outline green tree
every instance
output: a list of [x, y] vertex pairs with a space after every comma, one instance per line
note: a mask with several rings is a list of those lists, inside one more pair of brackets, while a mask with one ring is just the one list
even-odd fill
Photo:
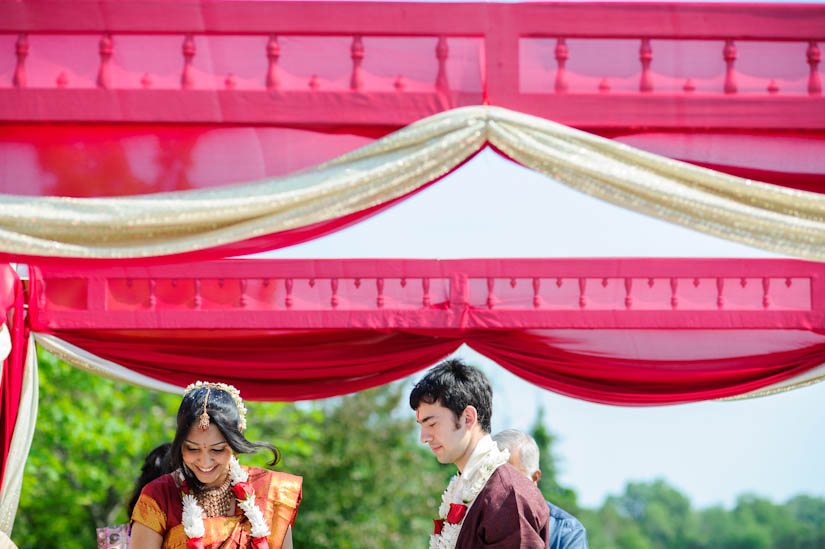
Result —
[[575, 491], [560, 484], [558, 480], [559, 470], [559, 459], [555, 452], [554, 447], [556, 440], [552, 432], [547, 429], [544, 423], [544, 408], [539, 408], [535, 421], [530, 433], [536, 442], [540, 452], [539, 467], [542, 472], [538, 486], [545, 498], [576, 516], [581, 511], [578, 505]]
[[432, 518], [436, 517], [441, 495], [449, 479], [456, 471], [455, 467], [441, 465], [416, 439], [417, 428], [412, 413], [399, 406], [404, 387], [398, 384], [380, 387], [320, 403], [323, 414], [318, 416], [321, 435], [312, 448], [312, 459], [297, 461], [285, 468], [304, 474], [304, 500], [294, 534], [295, 546], [305, 548], [399, 548], [426, 546], [428, 536], [432, 531]]
[[174, 426], [174, 419], [179, 397], [154, 392], [104, 379], [76, 369], [41, 350], [39, 354], [39, 406], [35, 437], [26, 466], [21, 498], [12, 537], [20, 547], [95, 547], [95, 528], [123, 520], [124, 501], [128, 496], [146, 453], [167, 439]]

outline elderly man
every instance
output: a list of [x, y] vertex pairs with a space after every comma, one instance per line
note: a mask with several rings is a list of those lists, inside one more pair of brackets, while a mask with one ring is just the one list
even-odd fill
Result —
[[[510, 450], [509, 463], [537, 484], [541, 476], [541, 471], [539, 467], [539, 450], [536, 442], [532, 437], [518, 430], [508, 429], [496, 434], [493, 438], [501, 450]], [[547, 504], [550, 510], [549, 531], [549, 549], [587, 549], [586, 531], [583, 526], [575, 517], [548, 501]]]

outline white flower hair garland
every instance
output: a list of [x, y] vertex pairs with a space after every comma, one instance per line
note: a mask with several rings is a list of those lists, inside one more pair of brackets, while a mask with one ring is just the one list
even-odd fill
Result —
[[[256, 543], [255, 547], [268, 547], [266, 537], [270, 535], [270, 530], [259, 507], [255, 503], [256, 496], [253, 489], [248, 483], [248, 472], [242, 469], [236, 457], [232, 456], [229, 462], [229, 473], [230, 483], [237, 500], [238, 505], [243, 511], [251, 526], [251, 534]], [[182, 492], [182, 500], [183, 506], [182, 521], [185, 533], [188, 538], [187, 547], [194, 548], [203, 548], [203, 537], [205, 533], [205, 513], [195, 497], [188, 493]]]
[[239, 420], [238, 427], [240, 431], [244, 431], [247, 425], [246, 420], [247, 409], [244, 404], [241, 398], [239, 390], [233, 386], [228, 384], [199, 381], [187, 386], [184, 391], [183, 396], [185, 396], [192, 391], [200, 388], [215, 389], [219, 389], [228, 393], [232, 398], [235, 403], [239, 413]]

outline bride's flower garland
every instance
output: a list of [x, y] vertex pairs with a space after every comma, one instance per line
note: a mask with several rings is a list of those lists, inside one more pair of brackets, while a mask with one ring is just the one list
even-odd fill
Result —
[[[237, 499], [238, 505], [244, 512], [251, 525], [251, 534], [253, 538], [253, 548], [258, 549], [268, 549], [268, 543], [266, 538], [271, 533], [260, 509], [255, 503], [255, 491], [248, 483], [248, 472], [242, 469], [237, 459], [232, 455], [229, 464], [229, 473], [231, 488]], [[183, 504], [182, 521], [185, 533], [188, 538], [187, 549], [203, 549], [203, 537], [205, 533], [205, 512], [193, 495], [189, 493], [185, 485], [181, 495]]]
[[435, 526], [433, 534], [430, 538], [429, 549], [454, 549], [467, 511], [497, 468], [509, 460], [509, 450], [499, 450], [495, 442], [488, 435], [480, 440], [463, 473], [453, 476], [447, 488], [442, 495], [442, 502], [439, 508], [439, 519], [434, 519]]

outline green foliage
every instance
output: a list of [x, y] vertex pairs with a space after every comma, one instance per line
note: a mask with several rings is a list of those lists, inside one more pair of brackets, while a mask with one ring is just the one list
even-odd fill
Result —
[[413, 547], [425, 546], [440, 502], [440, 497], [455, 467], [442, 465], [416, 441], [416, 426], [412, 412], [398, 408], [403, 389], [402, 385], [389, 385], [327, 401], [320, 405], [323, 413], [319, 418], [320, 439], [314, 444], [312, 459], [291, 461], [289, 455], [285, 459], [285, 469], [304, 475], [304, 498], [293, 538], [296, 547], [358, 549]]
[[540, 490], [546, 499], [571, 513], [576, 514], [581, 511], [578, 506], [576, 493], [571, 489], [561, 486], [558, 481], [558, 465], [559, 459], [554, 452], [555, 437], [546, 427], [544, 421], [544, 408], [539, 408], [535, 422], [530, 433], [536, 442], [539, 449], [539, 467], [542, 472], [538, 485]]
[[146, 453], [168, 437], [173, 428], [179, 397], [153, 393], [144, 389], [113, 382], [78, 370], [44, 352], [39, 352], [39, 407], [35, 437], [26, 466], [21, 499], [12, 537], [19, 547], [95, 547], [95, 527], [124, 520], [123, 503], [132, 488]]

